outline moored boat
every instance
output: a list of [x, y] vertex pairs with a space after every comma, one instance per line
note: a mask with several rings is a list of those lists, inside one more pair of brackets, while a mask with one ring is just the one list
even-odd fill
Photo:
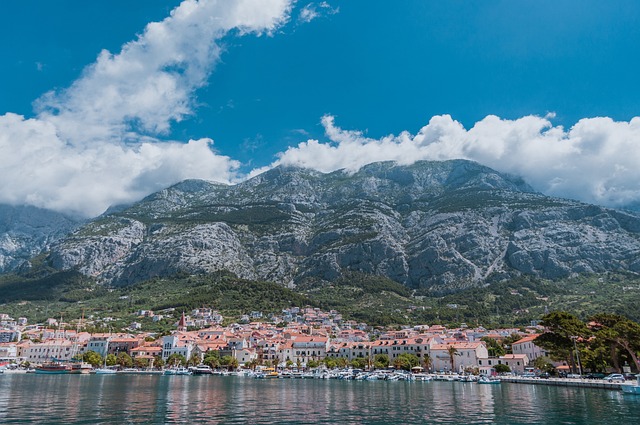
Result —
[[477, 382], [480, 384], [500, 384], [501, 382], [501, 380], [496, 378], [491, 378], [484, 376], [480, 377]]
[[635, 385], [622, 385], [621, 388], [623, 392], [623, 393], [628, 394], [640, 395], [640, 374], [636, 376], [637, 381]]
[[268, 379], [277, 378], [280, 376], [276, 369], [272, 367], [266, 367], [268, 368], [264, 368], [261, 370], [256, 372], [254, 376], [257, 379]]
[[178, 367], [180, 368], [175, 368], [165, 369], [163, 373], [165, 375], [192, 375], [192, 371], [190, 369], [182, 367]]
[[75, 363], [71, 365], [71, 369], [69, 373], [76, 374], [88, 374], [92, 372], [93, 368], [91, 364], [83, 362], [79, 362], [81, 363]]
[[209, 375], [213, 374], [213, 371], [210, 366], [206, 365], [200, 365], [189, 368], [193, 375]]
[[35, 368], [35, 374], [66, 374], [71, 371], [71, 367], [68, 365], [60, 363], [50, 362], [52, 363], [45, 363], [40, 366]]
[[413, 376], [416, 381], [421, 381], [426, 382], [424, 381], [429, 381], [433, 380], [433, 377], [431, 375], [423, 373], [414, 373]]
[[116, 374], [116, 370], [111, 368], [103, 367], [104, 368], [99, 368], [94, 370], [95, 373], [98, 374], [114, 375]]

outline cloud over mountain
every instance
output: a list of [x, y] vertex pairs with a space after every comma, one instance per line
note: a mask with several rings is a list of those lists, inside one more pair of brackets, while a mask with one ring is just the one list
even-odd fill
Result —
[[582, 119], [568, 130], [552, 124], [552, 117], [527, 116], [514, 120], [502, 119], [495, 116], [487, 116], [468, 130], [448, 115], [435, 116], [414, 135], [407, 132], [375, 139], [366, 137], [362, 132], [343, 130], [335, 125], [333, 116], [324, 116], [322, 121], [328, 141], [309, 140], [285, 151], [273, 165], [293, 165], [311, 168], [325, 172], [343, 169], [354, 171], [371, 162], [391, 160], [404, 165], [420, 160], [470, 159], [500, 171], [522, 176], [536, 189], [546, 194], [576, 199], [591, 203], [615, 207], [626, 206], [640, 201], [640, 117], [636, 117], [627, 122], [617, 122], [607, 117]]
[[[165, 20], [148, 24], [142, 33], [115, 53], [103, 50], [69, 87], [49, 92], [35, 101], [35, 116], [26, 117], [9, 112], [0, 116], [0, 202], [15, 205], [25, 204], [88, 216], [98, 215], [111, 205], [135, 201], [152, 192], [188, 178], [233, 182], [243, 180], [237, 160], [217, 152], [210, 138], [186, 141], [163, 141], [159, 138], [171, 138], [171, 125], [194, 116], [197, 91], [208, 84], [210, 75], [219, 62], [225, 37], [273, 34], [290, 20], [302, 24], [338, 13], [339, 8], [324, 2], [298, 3], [297, 15], [292, 11], [294, 0], [184, 0]], [[337, 127], [333, 116], [322, 117], [327, 140], [308, 140], [279, 154], [278, 159], [269, 166], [254, 170], [250, 176], [279, 164], [303, 166], [325, 172], [344, 168], [352, 172], [371, 162], [392, 160], [402, 164], [423, 160], [470, 159], [504, 172], [520, 175], [540, 192], [613, 207], [640, 204], [640, 117], [626, 122], [603, 118], [584, 118], [568, 129], [553, 124], [553, 117], [526, 116], [512, 121], [489, 115], [468, 129], [448, 115], [435, 116], [414, 135], [407, 131], [375, 140], [362, 132], [345, 130]]]
[[3, 178], [0, 184], [0, 202], [31, 205], [89, 215], [99, 214], [112, 204], [133, 201], [146, 194], [188, 177], [229, 181], [238, 164], [230, 158], [216, 154], [211, 148], [211, 139], [193, 140], [187, 143], [159, 142], [155, 137], [168, 132], [171, 123], [180, 121], [192, 113], [195, 91], [207, 83], [207, 78], [220, 58], [220, 40], [231, 32], [238, 35], [271, 33], [288, 20], [291, 7], [290, 0], [243, 0], [229, 1], [207, 0], [185, 0], [163, 21], [150, 23], [137, 39], [124, 45], [119, 53], [113, 54], [104, 50], [71, 86], [62, 90], [49, 92], [35, 102], [37, 116], [29, 119], [10, 113], [0, 116], [0, 165], [3, 171]]

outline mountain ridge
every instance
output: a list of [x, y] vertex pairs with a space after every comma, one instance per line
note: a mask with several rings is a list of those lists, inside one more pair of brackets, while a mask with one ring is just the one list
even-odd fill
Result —
[[387, 162], [370, 164], [353, 173], [339, 171], [328, 173], [293, 167], [278, 167], [233, 186], [194, 180], [184, 181], [153, 194], [132, 205], [97, 218], [53, 245], [46, 260], [57, 270], [75, 270], [109, 284], [124, 285], [181, 272], [196, 274], [227, 270], [242, 278], [274, 281], [291, 287], [308, 279], [332, 280], [349, 271], [385, 276], [412, 288], [425, 288], [437, 292], [451, 292], [520, 274], [555, 279], [573, 275], [617, 271], [640, 272], [640, 218], [634, 214], [538, 194], [520, 178], [506, 175], [471, 161], [456, 160], [439, 162], [420, 161], [408, 166]]

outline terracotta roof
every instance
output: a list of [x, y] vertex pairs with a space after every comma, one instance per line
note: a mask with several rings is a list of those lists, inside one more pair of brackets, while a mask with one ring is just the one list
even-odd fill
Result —
[[519, 344], [533, 341], [540, 335], [536, 334], [534, 335], [530, 335], [523, 338], [513, 343], [512, 345]]
[[432, 346], [431, 350], [446, 350], [450, 347], [454, 347], [457, 349], [475, 349], [484, 344], [481, 342], [455, 342], [457, 343], [443, 344], [437, 344]]
[[506, 354], [502, 356], [499, 357], [502, 359], [522, 359], [527, 358], [528, 360], [528, 356], [525, 354]]

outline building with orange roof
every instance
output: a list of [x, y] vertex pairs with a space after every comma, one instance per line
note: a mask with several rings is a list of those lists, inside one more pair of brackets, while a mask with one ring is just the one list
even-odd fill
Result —
[[37, 343], [31, 342], [22, 352], [23, 358], [31, 363], [42, 363], [50, 361], [53, 359], [64, 361], [70, 361], [79, 351], [77, 345], [67, 339], [59, 338], [52, 338], [45, 341]]
[[143, 341], [143, 340], [133, 337], [113, 337], [108, 339], [108, 346], [107, 353], [116, 355], [121, 352], [124, 352], [130, 355], [131, 354], [131, 350], [139, 346]]
[[525, 354], [505, 354], [504, 356], [500, 356], [498, 360], [499, 364], [504, 364], [510, 367], [511, 372], [520, 373], [524, 373], [525, 369], [529, 364], [529, 357]]
[[513, 354], [526, 354], [530, 362], [533, 362], [536, 358], [544, 356], [548, 356], [548, 352], [535, 344], [535, 341], [538, 336], [537, 334], [535, 335], [528, 335], [517, 341], [512, 344], [512, 350]]
[[137, 357], [146, 358], [152, 358], [155, 356], [160, 356], [162, 353], [162, 347], [150, 345], [143, 345], [132, 349], [131, 350], [130, 354], [132, 358], [139, 358]]

